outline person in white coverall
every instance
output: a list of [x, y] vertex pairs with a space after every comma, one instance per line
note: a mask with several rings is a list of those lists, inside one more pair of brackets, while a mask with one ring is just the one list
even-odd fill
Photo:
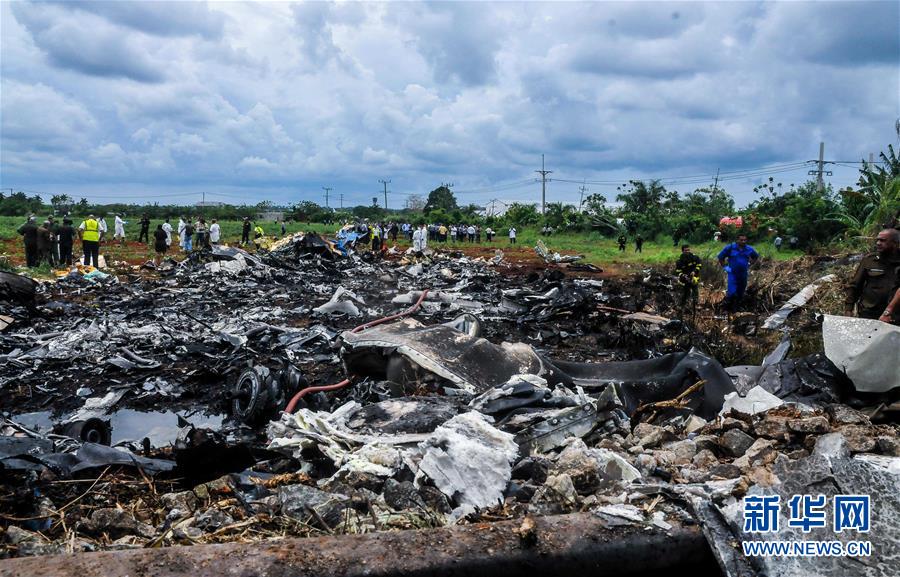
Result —
[[122, 245], [125, 241], [125, 236], [124, 225], [128, 223], [123, 220], [120, 214], [115, 214], [114, 228], [115, 226], [114, 238], [119, 240]]
[[423, 224], [420, 228], [416, 229], [413, 233], [413, 247], [414, 251], [419, 252], [423, 252], [427, 245], [427, 230]]

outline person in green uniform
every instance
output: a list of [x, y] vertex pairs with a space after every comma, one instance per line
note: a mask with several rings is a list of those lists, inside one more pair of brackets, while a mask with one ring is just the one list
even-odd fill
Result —
[[[900, 231], [894, 228], [881, 230], [876, 239], [876, 252], [864, 256], [849, 284], [845, 301], [845, 312], [847, 316], [852, 316], [855, 307], [857, 316], [863, 318], [880, 319], [887, 308], [900, 278]], [[891, 313], [893, 322], [900, 320], [900, 311], [892, 309]]]

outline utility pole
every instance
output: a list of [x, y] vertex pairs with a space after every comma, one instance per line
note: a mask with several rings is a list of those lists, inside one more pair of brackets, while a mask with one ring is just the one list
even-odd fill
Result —
[[554, 171], [545, 170], [544, 161], [544, 154], [542, 154], [542, 170], [536, 170], [537, 173], [541, 174], [542, 190], [542, 215], [545, 214], [546, 198], [546, 184], [547, 180], [546, 176]]
[[334, 189], [331, 187], [322, 187], [323, 190], [325, 190], [325, 192], [326, 208], [329, 208], [329, 192]]
[[717, 192], [717, 185], [719, 178], [719, 173], [720, 169], [718, 168], [717, 167], [717, 172], [715, 178], [714, 183], [712, 196], [715, 196]]
[[829, 176], [833, 175], [831, 171], [825, 171], [824, 168], [825, 161], [824, 160], [824, 142], [820, 142], [819, 154], [819, 158], [817, 162], [817, 170], [808, 171], [808, 175], [816, 175], [817, 190], [820, 192], [824, 190], [824, 182], [823, 175], [827, 174]]
[[586, 186], [586, 179], [585, 179], [582, 185], [579, 189], [581, 194], [579, 206], [579, 212], [581, 212], [583, 206], [584, 194], [588, 189]]
[[384, 208], [386, 211], [388, 207], [387, 198], [388, 193], [387, 186], [392, 181], [389, 179], [387, 180], [379, 180], [379, 182], [383, 184], [384, 188]]
[[343, 197], [344, 197], [343, 193], [340, 193], [340, 205], [341, 211], [343, 208]]

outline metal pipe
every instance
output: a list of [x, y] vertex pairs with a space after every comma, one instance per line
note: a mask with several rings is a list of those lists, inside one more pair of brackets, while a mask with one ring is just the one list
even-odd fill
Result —
[[458, 575], [481, 577], [580, 575], [604, 576], [645, 574], [666, 569], [687, 569], [699, 575], [721, 575], [704, 538], [698, 527], [673, 528], [669, 532], [637, 526], [609, 528], [601, 518], [588, 513], [533, 518], [533, 526], [528, 530], [522, 519], [421, 530], [378, 532], [366, 534], [214, 545], [185, 546], [10, 559], [0, 563], [0, 577], [21, 577], [37, 575], [123, 577], [127, 576], [182, 577], [201, 575], [291, 577], [315, 575], [319, 577], [352, 577]]
[[[305, 388], [296, 393], [285, 408], [285, 412], [289, 414], [293, 413], [299, 401], [306, 395], [310, 393], [316, 392], [337, 390], [345, 387], [351, 383], [353, 379], [345, 379], [339, 383], [323, 386]], [[413, 313], [419, 308], [430, 290], [425, 288], [416, 303], [407, 309], [399, 313], [378, 319], [372, 321], [358, 326], [351, 330], [352, 333], [356, 333], [366, 329]]]

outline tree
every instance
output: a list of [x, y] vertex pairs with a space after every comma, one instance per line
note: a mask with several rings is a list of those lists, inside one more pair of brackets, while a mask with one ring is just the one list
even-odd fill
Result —
[[532, 225], [538, 223], [541, 217], [535, 205], [531, 204], [511, 203], [508, 207], [504, 217], [507, 224], [512, 224], [518, 226]]
[[566, 226], [573, 221], [568, 217], [577, 213], [576, 206], [569, 204], [564, 205], [562, 202], [547, 203], [544, 218], [545, 224], [557, 229]]
[[407, 202], [407, 209], [413, 211], [422, 211], [426, 205], [426, 201], [421, 195], [413, 194], [408, 197]]
[[292, 219], [297, 221], [316, 222], [323, 220], [323, 209], [317, 203], [308, 200], [304, 200], [293, 206], [287, 216]]
[[858, 187], [863, 191], [867, 191], [875, 189], [884, 189], [888, 182], [900, 176], [900, 159], [894, 149], [892, 144], [889, 143], [887, 153], [883, 151], [878, 155], [881, 159], [881, 165], [875, 164], [870, 164], [863, 159], [858, 182]]
[[611, 236], [619, 233], [620, 231], [616, 218], [613, 212], [607, 205], [607, 201], [606, 197], [597, 193], [589, 195], [585, 200], [584, 206], [584, 213], [588, 216], [591, 227], [597, 230], [602, 234], [607, 236]]
[[451, 190], [445, 185], [441, 185], [429, 193], [427, 202], [424, 207], [424, 212], [439, 208], [449, 212], [458, 208], [457, 202]]
[[663, 208], [662, 201], [666, 192], [665, 188], [657, 179], [648, 182], [638, 181], [630, 181], [630, 187], [622, 191], [622, 187], [617, 187], [621, 191], [617, 196], [617, 200], [623, 203], [621, 214], [625, 221], [627, 230], [632, 234], [639, 233], [645, 237], [653, 239], [664, 230]]

